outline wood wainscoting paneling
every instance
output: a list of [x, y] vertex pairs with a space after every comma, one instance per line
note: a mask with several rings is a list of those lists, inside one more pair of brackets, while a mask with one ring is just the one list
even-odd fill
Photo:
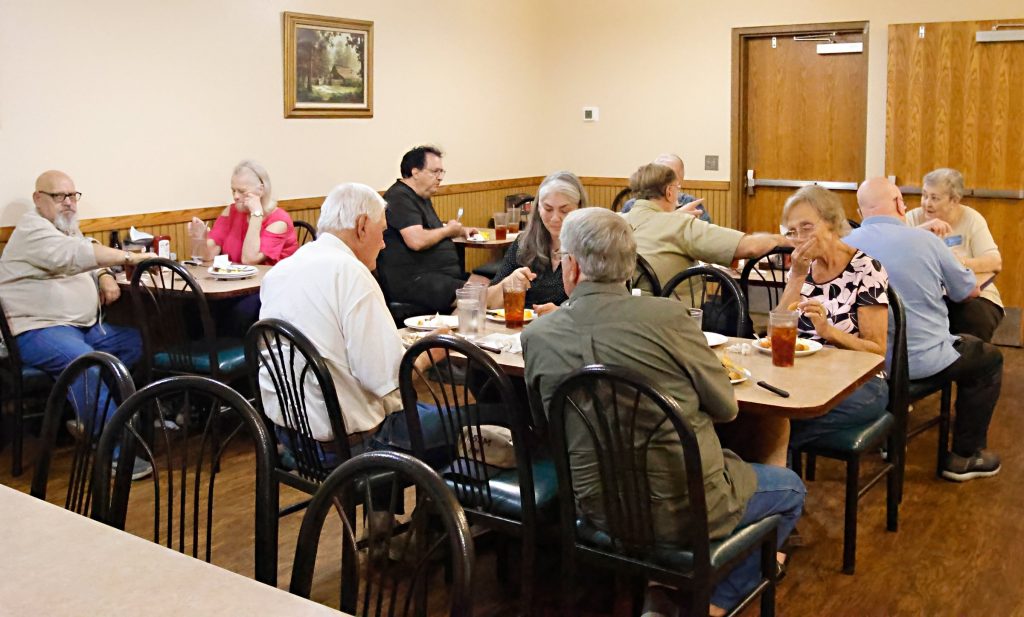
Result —
[[[543, 177], [537, 176], [442, 186], [432, 200], [440, 218], [445, 221], [456, 217], [459, 207], [464, 209], [462, 221], [466, 226], [485, 227], [494, 213], [504, 209], [506, 196], [520, 193], [535, 194]], [[188, 222], [195, 216], [212, 224], [225, 206], [210, 207], [89, 219], [83, 219], [80, 224], [83, 233], [106, 245], [111, 231], [119, 231], [123, 242], [130, 226], [155, 235], [169, 235], [172, 240], [172, 250], [181, 259], [187, 258], [190, 251], [187, 230]], [[703, 181], [683, 181], [684, 191], [704, 199], [714, 221], [719, 225], [735, 227], [737, 218], [731, 206], [729, 182]], [[617, 193], [628, 185], [626, 178], [582, 177], [592, 205], [609, 207]], [[293, 220], [301, 220], [316, 225], [323, 196], [279, 200], [278, 206], [288, 211]], [[500, 256], [486, 250], [470, 248], [466, 254], [466, 267], [470, 270]], [[0, 251], [12, 233], [13, 227], [0, 228]]]
[[[526, 177], [482, 182], [475, 182], [442, 186], [434, 197], [433, 202], [442, 220], [454, 219], [459, 208], [464, 208], [463, 221], [466, 225], [484, 226], [496, 211], [504, 209], [504, 196], [519, 193], [534, 193], [543, 177]], [[107, 245], [111, 231], [119, 231], [123, 242], [126, 238], [128, 229], [133, 226], [152, 235], [169, 235], [172, 240], [172, 251], [181, 259], [187, 258], [190, 250], [186, 225], [196, 216], [211, 225], [225, 206], [208, 207], [80, 220], [80, 227], [85, 235]], [[289, 212], [293, 220], [302, 220], [316, 226], [324, 196], [279, 200], [279, 206]], [[467, 255], [467, 268], [474, 268], [496, 257], [483, 250], [468, 250]], [[13, 227], [0, 228], [0, 253], [13, 231]]]
[[[686, 180], [682, 182], [683, 191], [703, 199], [714, 222], [719, 225], [736, 228], [737, 220], [732, 204], [732, 197], [730, 193], [730, 181], [712, 181]], [[620, 191], [628, 186], [628, 178], [582, 177], [581, 179], [588, 194], [591, 204], [609, 208]]]

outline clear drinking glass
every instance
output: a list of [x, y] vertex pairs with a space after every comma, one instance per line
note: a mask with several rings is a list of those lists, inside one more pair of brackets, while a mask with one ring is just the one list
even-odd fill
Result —
[[687, 310], [689, 316], [693, 321], [700, 331], [703, 327], [703, 310], [699, 308], [688, 308]]
[[781, 367], [790, 367], [794, 365], [797, 334], [797, 327], [799, 315], [799, 311], [775, 310], [769, 313], [769, 324], [773, 366]]
[[506, 212], [499, 212], [494, 213], [495, 235], [494, 240], [504, 240], [507, 238], [508, 226], [508, 220]]
[[472, 339], [483, 333], [483, 311], [480, 302], [480, 292], [476, 287], [456, 289], [456, 309], [460, 334], [467, 338]]
[[520, 213], [521, 209], [517, 207], [513, 207], [508, 210], [507, 224], [509, 233], [518, 233], [520, 230], [520, 219], [521, 215]]

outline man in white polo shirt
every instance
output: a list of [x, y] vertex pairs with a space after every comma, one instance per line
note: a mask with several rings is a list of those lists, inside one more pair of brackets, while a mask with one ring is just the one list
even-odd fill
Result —
[[[290, 322], [312, 341], [328, 366], [333, 379], [350, 441], [371, 449], [388, 448], [410, 451], [408, 431], [403, 414], [398, 390], [398, 370], [404, 351], [401, 339], [388, 310], [381, 289], [370, 272], [384, 243], [386, 202], [369, 186], [350, 182], [333, 188], [321, 208], [317, 240], [307, 244], [269, 271], [261, 283], [261, 319], [275, 318]], [[312, 436], [323, 443], [335, 439], [320, 392], [307, 392], [307, 413]], [[263, 405], [268, 417], [281, 427], [284, 423], [270, 376], [264, 371], [259, 375]], [[427, 445], [437, 442], [430, 435], [437, 413], [436, 408], [420, 404], [420, 414]], [[329, 465], [342, 461], [330, 460], [332, 452], [326, 451], [324, 462]], [[416, 363], [425, 370], [429, 361], [425, 356]]]

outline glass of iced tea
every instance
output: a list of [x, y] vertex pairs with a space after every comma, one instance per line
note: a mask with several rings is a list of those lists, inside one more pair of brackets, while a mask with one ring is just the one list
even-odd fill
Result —
[[524, 317], [526, 288], [524, 283], [520, 280], [508, 280], [503, 283], [503, 292], [505, 323], [506, 327], [511, 328], [521, 328], [524, 324]]
[[770, 335], [773, 365], [779, 367], [792, 367], [794, 363], [799, 311], [775, 310], [770, 313], [769, 318]]
[[507, 238], [508, 224], [508, 218], [506, 212], [494, 213], [495, 235], [495, 240], [504, 240]]
[[516, 207], [513, 207], [508, 210], [507, 228], [509, 233], [518, 233], [520, 229], [520, 208]]

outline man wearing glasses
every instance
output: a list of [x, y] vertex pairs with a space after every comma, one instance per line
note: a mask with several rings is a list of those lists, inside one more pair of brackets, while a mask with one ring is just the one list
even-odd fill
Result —
[[418, 305], [431, 312], [448, 312], [454, 303], [456, 289], [464, 285], [467, 276], [460, 265], [457, 251], [452, 238], [468, 235], [472, 230], [464, 227], [458, 219], [442, 223], [432, 205], [431, 198], [437, 191], [445, 174], [440, 150], [432, 146], [419, 146], [404, 154], [400, 165], [401, 177], [383, 194], [387, 205], [387, 228], [384, 235], [385, 247], [378, 260], [378, 266], [386, 282], [389, 300]]
[[[56, 378], [67, 365], [79, 356], [94, 350], [112, 353], [130, 368], [140, 358], [141, 342], [137, 330], [102, 323], [101, 306], [116, 301], [120, 295], [120, 289], [108, 267], [136, 263], [157, 256], [151, 253], [131, 253], [104, 246], [83, 235], [79, 228], [77, 206], [82, 195], [68, 175], [59, 171], [47, 171], [37, 178], [33, 195], [35, 209], [25, 213], [19, 221], [0, 257], [0, 292], [8, 321], [24, 363], [36, 367]], [[73, 402], [95, 400], [88, 395], [84, 378], [72, 388]]]

